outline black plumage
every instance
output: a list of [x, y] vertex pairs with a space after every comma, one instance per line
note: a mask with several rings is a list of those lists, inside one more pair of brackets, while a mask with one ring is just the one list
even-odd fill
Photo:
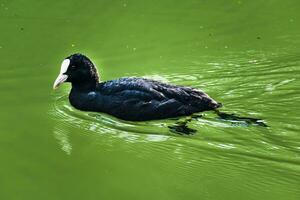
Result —
[[205, 93], [199, 90], [188, 87], [176, 86], [148, 79], [132, 77], [133, 78], [122, 78], [110, 81], [100, 82], [96, 67], [87, 57], [81, 54], [75, 54], [66, 58], [62, 67], [61, 72], [54, 85], [54, 89], [63, 82], [72, 82], [72, 88], [69, 97], [71, 105], [80, 110], [108, 113], [109, 114], [125, 120], [136, 121], [141, 121], [159, 119], [170, 118], [190, 115], [197, 112], [212, 110], [216, 110], [221, 104], [212, 99]]

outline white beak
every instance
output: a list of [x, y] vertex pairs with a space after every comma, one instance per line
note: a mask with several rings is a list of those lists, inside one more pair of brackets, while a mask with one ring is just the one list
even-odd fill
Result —
[[67, 80], [68, 77], [69, 76], [64, 74], [67, 70], [70, 64], [70, 60], [69, 59], [65, 59], [62, 63], [60, 73], [56, 79], [53, 86], [53, 89], [56, 89]]
[[67, 80], [68, 76], [64, 74], [59, 74], [57, 78], [54, 83], [53, 88], [54, 89], [56, 89]]

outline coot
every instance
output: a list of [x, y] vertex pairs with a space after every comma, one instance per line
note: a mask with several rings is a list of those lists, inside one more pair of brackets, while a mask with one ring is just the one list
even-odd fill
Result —
[[142, 121], [177, 117], [190, 115], [194, 113], [211, 110], [215, 110], [222, 105], [217, 102], [202, 91], [194, 88], [179, 86], [163, 83], [149, 79], [132, 77], [121, 78], [103, 82], [99, 82], [99, 76], [96, 67], [89, 58], [81, 54], [74, 54], [63, 60], [59, 74], [53, 85], [54, 90], [64, 82], [70, 82], [72, 87], [69, 98], [71, 105], [80, 110], [107, 113], [123, 120], [136, 121]]

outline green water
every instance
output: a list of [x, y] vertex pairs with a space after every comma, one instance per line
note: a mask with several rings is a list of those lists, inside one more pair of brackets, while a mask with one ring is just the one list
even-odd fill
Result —
[[[66, 1], [0, 0], [0, 109], [0, 199], [7, 200], [47, 199], [51, 200], [70, 199], [146, 199], [175, 200], [188, 199], [217, 200], [250, 199], [295, 200], [300, 198], [300, 92], [300, 2], [296, 0], [255, 0], [251, 1], [233, 0], [140, 1], [136, 0]], [[194, 136], [183, 136], [170, 132], [167, 127], [174, 124], [175, 120], [166, 120], [134, 123], [119, 120], [105, 114], [80, 112], [71, 107], [67, 98], [70, 88], [67, 84], [52, 92], [52, 84], [58, 74], [60, 65], [64, 57], [77, 52], [87, 54], [97, 65], [102, 81], [127, 76], [145, 77], [175, 84], [190, 86], [202, 89], [224, 105], [223, 111], [261, 118], [265, 120], [269, 128], [219, 120], [214, 113], [207, 112], [203, 117], [190, 122], [189, 127], [198, 130]]]

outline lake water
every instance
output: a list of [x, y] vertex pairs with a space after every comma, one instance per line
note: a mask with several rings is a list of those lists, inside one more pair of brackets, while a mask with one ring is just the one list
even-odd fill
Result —
[[[300, 2], [296, 0], [257, 0], [253, 1], [233, 0], [140, 1], [136, 0], [66, 1], [18, 1], [0, 0], [0, 104], [1, 108], [0, 117], [0, 200], [35, 199], [150, 199], [168, 200], [195, 199], [209, 200], [240, 199], [293, 200], [300, 199], [300, 75]], [[107, 80], [128, 76], [146, 77], [169, 83], [200, 88], [224, 105], [221, 111], [264, 119], [269, 127], [254, 126], [239, 122], [221, 120], [212, 112], [206, 112], [202, 118], [194, 119], [187, 126], [198, 131], [193, 135], [180, 135], [170, 131], [168, 127], [174, 124], [175, 120], [164, 120], [136, 123], [119, 120], [106, 114], [82, 112], [71, 107], [68, 101], [70, 85], [66, 84], [56, 91], [52, 91], [52, 85], [58, 73], [62, 59], [75, 52], [84, 53], [94, 61], [100, 72], [101, 80]]]

